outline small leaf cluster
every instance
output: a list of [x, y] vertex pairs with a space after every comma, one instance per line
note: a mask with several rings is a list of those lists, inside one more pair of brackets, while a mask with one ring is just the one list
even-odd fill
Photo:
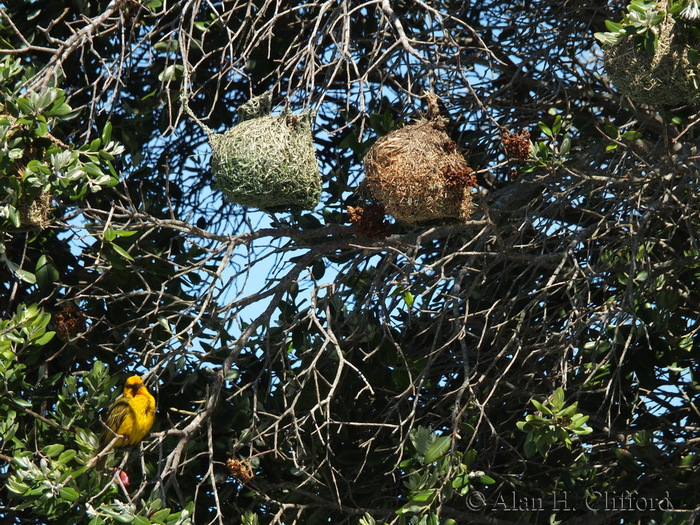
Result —
[[[408, 489], [407, 502], [395, 512], [401, 517], [399, 523], [406, 523], [426, 525], [451, 524], [456, 523], [450, 519], [441, 521], [436, 509], [446, 501], [458, 496], [464, 496], [471, 490], [474, 482], [478, 482], [483, 485], [492, 484], [494, 480], [481, 471], [473, 471], [468, 467], [478, 458], [475, 449], [464, 452], [452, 449], [452, 438], [448, 436], [441, 436], [427, 428], [419, 426], [410, 433], [410, 441], [414, 452], [410, 458], [400, 463], [399, 467], [409, 473], [403, 485]], [[372, 525], [376, 521], [369, 515], [365, 515], [360, 521], [360, 525]]]
[[[530, 153], [530, 165], [521, 169], [525, 173], [529, 173], [534, 171], [538, 168], [555, 168], [561, 166], [571, 158], [572, 139], [570, 134], [565, 131], [570, 125], [569, 120], [564, 120], [560, 114], [556, 114], [553, 123], [549, 125], [542, 121], [538, 122], [538, 127], [545, 136], [546, 140], [535, 142]], [[560, 135], [564, 132], [563, 136]]]
[[658, 27], [665, 18], [667, 14], [664, 10], [660, 10], [655, 1], [632, 0], [628, 6], [628, 11], [619, 22], [605, 21], [608, 32], [595, 32], [594, 37], [605, 45], [615, 45], [620, 43], [629, 36], [633, 38], [638, 48], [651, 55], [655, 52], [658, 45], [659, 33]]
[[[33, 513], [52, 519], [61, 519], [79, 512], [87, 495], [99, 492], [100, 480], [93, 475], [94, 471], [88, 464], [97, 446], [97, 436], [79, 424], [90, 424], [98, 409], [94, 405], [90, 411], [91, 388], [83, 388], [80, 395], [69, 383], [78, 383], [73, 375], [66, 378], [59, 401], [39, 418], [37, 404], [44, 398], [41, 390], [26, 382], [25, 363], [16, 362], [12, 364], [13, 375], [5, 374], [3, 384], [8, 404], [0, 407], [9, 416], [0, 426], [1, 453], [11, 461], [5, 487], [18, 502], [14, 508], [18, 511], [29, 509]], [[54, 334], [44, 330], [51, 317], [34, 305], [20, 308], [12, 320], [2, 322], [3, 336], [10, 339], [10, 352], [22, 361], [28, 356], [22, 349], [35, 347], [41, 350]], [[100, 362], [83, 376], [84, 383], [104, 387], [109, 381], [106, 368]], [[56, 374], [42, 380], [41, 388], [54, 388], [63, 374]], [[37, 450], [30, 449], [32, 441], [25, 439], [29, 432], [40, 442], [51, 443]], [[45, 377], [44, 368], [41, 375]]]
[[531, 402], [538, 412], [537, 414], [527, 414], [525, 421], [517, 422], [517, 427], [522, 431], [527, 433], [524, 449], [526, 457], [530, 458], [539, 453], [542, 457], [546, 457], [552, 446], [560, 441], [570, 450], [573, 442], [571, 435], [587, 435], [593, 430], [585, 424], [590, 417], [577, 412], [578, 402], [565, 406], [565, 395], [563, 390], [560, 386], [545, 403], [541, 403], [532, 398]]
[[17, 308], [16, 313], [11, 319], [0, 320], [0, 387], [6, 388], [27, 365], [17, 362], [21, 356], [24, 363], [36, 361], [40, 348], [49, 342], [54, 337], [55, 332], [46, 329], [52, 317], [35, 304], [29, 306], [21, 305]]
[[110, 504], [104, 504], [97, 508], [88, 506], [87, 514], [92, 518], [87, 525], [102, 525], [112, 523], [126, 523], [138, 525], [187, 525], [192, 523], [194, 505], [191, 501], [182, 511], [174, 511], [168, 507], [164, 508], [162, 499], [155, 497], [139, 506], [133, 503], [126, 503], [116, 500]]
[[54, 331], [47, 331], [47, 326], [50, 320], [50, 315], [46, 314], [43, 310], [35, 305], [28, 306], [20, 304], [15, 315], [10, 319], [0, 321], [0, 391], [2, 395], [0, 399], [0, 412], [3, 416], [0, 420], [0, 452], [5, 453], [15, 442], [15, 436], [19, 429], [20, 410], [27, 407], [26, 401], [18, 392], [22, 386], [22, 379], [27, 365], [19, 360], [32, 362], [38, 360], [42, 346], [49, 342], [54, 336]]
[[608, 152], [616, 150], [623, 141], [632, 142], [640, 140], [643, 138], [643, 134], [635, 129], [630, 129], [624, 130], [619, 127], [609, 120], [605, 120], [604, 129], [607, 135], [612, 140], [606, 146], [605, 151]]
[[[24, 70], [19, 61], [7, 56], [0, 64], [0, 79], [7, 83], [0, 91], [0, 228], [4, 225], [16, 228], [45, 227], [51, 199], [75, 203], [83, 201], [87, 195], [118, 184], [118, 176], [113, 164], [115, 157], [123, 152], [123, 147], [111, 140], [111, 124], [106, 124], [100, 137], [81, 145], [65, 144], [61, 138], [62, 126], [79, 114], [67, 103], [65, 92], [61, 89], [51, 86], [41, 93], [29, 92], [17, 97], [12, 88], [13, 81], [17, 83]], [[43, 208], [32, 214], [32, 206], [36, 207], [43, 200]]]

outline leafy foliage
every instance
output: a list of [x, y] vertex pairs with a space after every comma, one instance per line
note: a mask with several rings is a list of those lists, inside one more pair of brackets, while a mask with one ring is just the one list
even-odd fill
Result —
[[592, 433], [592, 429], [585, 424], [590, 417], [577, 412], [577, 402], [564, 406], [564, 392], [560, 387], [554, 393], [548, 403], [542, 404], [534, 399], [530, 401], [540, 414], [528, 414], [525, 420], [517, 423], [518, 428], [528, 434], [524, 445], [526, 457], [530, 458], [537, 453], [546, 457], [552, 445], [560, 441], [570, 450], [573, 442], [570, 434], [585, 435]]

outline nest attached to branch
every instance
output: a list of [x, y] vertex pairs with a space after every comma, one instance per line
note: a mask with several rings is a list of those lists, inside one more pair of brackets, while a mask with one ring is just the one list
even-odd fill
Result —
[[637, 102], [651, 105], [692, 103], [700, 100], [700, 68], [689, 61], [689, 53], [693, 49], [688, 43], [687, 30], [668, 14], [666, 18], [659, 26], [658, 45], [653, 55], [637, 48], [633, 36], [628, 36], [618, 44], [606, 46], [604, 50], [605, 68], [610, 80], [620, 92]]
[[312, 209], [319, 203], [321, 191], [321, 180], [312, 135], [313, 111], [295, 115], [288, 111], [276, 116], [269, 115], [271, 96], [269, 92], [251, 100], [238, 109], [239, 123], [221, 135], [214, 132], [197, 120], [207, 133], [212, 150], [211, 169], [217, 185], [231, 202], [266, 211], [274, 211]]
[[20, 217], [20, 228], [27, 230], [42, 230], [47, 228], [50, 224], [50, 218], [51, 214], [54, 209], [51, 193], [43, 189], [36, 197], [32, 198], [24, 196], [19, 200], [17, 207]]
[[455, 143], [446, 132], [444, 119], [440, 116], [436, 95], [428, 94], [428, 116], [378, 139], [368, 152], [364, 159], [367, 186], [375, 198], [385, 206], [386, 212], [400, 221], [410, 225], [418, 225], [430, 223], [452, 223], [465, 221], [473, 214], [472, 188], [476, 186], [476, 182], [464, 156], [457, 151]]

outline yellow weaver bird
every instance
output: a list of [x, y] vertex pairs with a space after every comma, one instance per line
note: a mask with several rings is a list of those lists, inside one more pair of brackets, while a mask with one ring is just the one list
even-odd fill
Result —
[[[155, 418], [156, 404], [155, 399], [150, 393], [139, 376], [131, 376], [126, 381], [122, 394], [108, 411], [106, 419], [107, 428], [101, 433], [99, 450], [103, 450], [115, 438], [115, 434], [123, 437], [116, 440], [114, 447], [134, 445], [141, 441], [151, 429]], [[106, 457], [100, 460], [98, 467], [104, 466]]]

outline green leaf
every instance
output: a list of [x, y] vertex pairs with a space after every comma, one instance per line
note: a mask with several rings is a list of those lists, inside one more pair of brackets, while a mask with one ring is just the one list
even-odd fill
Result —
[[552, 410], [548, 407], [538, 401], [532, 398], [531, 402], [536, 409], [546, 415], [552, 416], [553, 414]]
[[560, 410], [564, 405], [565, 395], [563, 389], [559, 386], [555, 391], [552, 397], [551, 403], [556, 410]]
[[418, 454], [425, 456], [430, 448], [432, 441], [431, 437], [433, 436], [429, 430], [424, 427], [420, 426], [411, 433], [410, 438], [412, 443]]
[[492, 478], [486, 475], [481, 475], [480, 477], [479, 475], [479, 480], [482, 484], [487, 485], [495, 484], [495, 480]]
[[175, 39], [170, 39], [168, 40], [159, 42], [154, 45], [154, 49], [159, 52], [163, 52], [163, 53], [175, 51], [179, 48], [179, 42]]
[[34, 274], [26, 270], [20, 269], [16, 269], [15, 272], [18, 278], [25, 282], [29, 284], [36, 284], [37, 280]]
[[616, 449], [615, 454], [619, 464], [628, 471], [632, 473], [639, 473], [641, 470], [639, 464], [634, 457], [628, 450], [622, 449]]
[[101, 140], [102, 138], [102, 144], [108, 145], [111, 141], [112, 131], [112, 126], [111, 122], [107, 122], [104, 127], [103, 130]]
[[624, 35], [615, 33], [605, 32], [597, 32], [593, 34], [595, 38], [604, 45], [611, 46], [617, 45], [619, 43], [624, 39]]
[[638, 282], [637, 283], [646, 281], [648, 279], [649, 273], [648, 271], [644, 270], [638, 273], [634, 279], [634, 282]]
[[432, 463], [447, 453], [450, 448], [451, 444], [451, 440], [449, 436], [443, 436], [436, 439], [429, 448], [425, 455], [424, 460], [424, 464], [430, 464]]
[[62, 487], [59, 491], [60, 497], [65, 500], [71, 502], [77, 501], [80, 497], [79, 493], [74, 489], [70, 487]]
[[641, 139], [643, 135], [639, 131], [633, 130], [628, 130], [622, 134], [622, 138], [626, 140], [636, 140]]
[[53, 263], [53, 260], [49, 257], [45, 255], [41, 255], [37, 262], [35, 270], [35, 276], [40, 287], [45, 287], [59, 280], [60, 275]]
[[562, 418], [571, 419], [576, 412], [577, 408], [577, 403], [570, 404], [572, 405], [567, 406], [556, 412], [556, 417]]
[[12, 400], [15, 404], [23, 408], [30, 409], [32, 406], [31, 402], [28, 401], [20, 397], [14, 397]]
[[77, 455], [77, 451], [72, 449], [70, 449], [63, 452], [62, 452], [56, 461], [62, 465], [66, 465]]
[[561, 130], [562, 124], [562, 120], [561, 115], [556, 115], [552, 128], [551, 128], [553, 135], [558, 135]]
[[622, 24], [610, 21], [611, 20], [605, 20], [605, 24], [608, 31], [615, 33], [620, 31], [622, 28]]
[[55, 332], [53, 331], [49, 331], [45, 333], [41, 336], [41, 337], [35, 340], [31, 340], [32, 344], [39, 346], [42, 346], [46, 344], [54, 338]]
[[68, 115], [72, 110], [71, 106], [65, 103], [56, 106], [44, 112], [44, 115], [50, 117], [60, 117]]
[[116, 235], [120, 237], [129, 237], [139, 232], [137, 231], [139, 230], [113, 230]]
[[412, 502], [422, 504], [426, 504], [434, 497], [436, 493], [436, 489], [428, 489], [411, 494], [409, 498]]
[[[319, 280], [324, 276], [326, 268], [325, 264], [322, 259], [318, 259], [312, 264], [311, 271], [314, 279]], [[189, 276], [192, 277], [192, 275]]]
[[54, 444], [46, 446], [41, 450], [42, 454], [52, 459], [54, 456], [59, 456], [65, 449], [65, 445], [59, 444]]
[[153, 513], [150, 517], [152, 521], [161, 522], [165, 522], [165, 521], [168, 517], [170, 515], [170, 511], [169, 507], [164, 509], [158, 510], [157, 512]]
[[135, 525], [151, 525], [152, 521], [142, 516], [134, 516], [133, 519], [132, 523]]
[[473, 449], [470, 449], [465, 453], [463, 458], [462, 461], [465, 465], [469, 465], [473, 463], [476, 459], [478, 455], [477, 451]]
[[695, 463], [697, 458], [696, 454], [692, 453], [681, 458], [679, 465], [682, 468], [691, 468]]
[[88, 151], [94, 152], [98, 151], [102, 143], [100, 138], [97, 138], [92, 140], [88, 147]]
[[568, 154], [571, 148], [571, 139], [570, 135], [566, 134], [563, 139], [560, 148], [560, 155], [564, 156]]
[[158, 76], [158, 80], [162, 82], [176, 81], [182, 79], [183, 70], [183, 66], [178, 64], [179, 65], [173, 65], [167, 66], [163, 72]]
[[35, 110], [30, 104], [28, 100], [21, 97], [17, 99], [17, 104], [21, 111], [27, 115], [32, 115], [35, 111]]
[[551, 129], [543, 122], [538, 122], [538, 126], [543, 133], [547, 136], [551, 138], [553, 138], [553, 134]]
[[134, 261], [134, 258], [125, 250], [116, 244], [112, 244], [113, 249], [120, 255], [128, 260], [133, 261]]
[[150, 10], [155, 13], [156, 12], [158, 8], [162, 6], [162, 0], [148, 0], [145, 5]]
[[658, 46], [658, 36], [655, 32], [651, 31], [647, 31], [644, 37], [644, 49], [647, 54], [653, 55], [655, 51]]
[[537, 450], [532, 432], [527, 435], [524, 447], [524, 451], [526, 458], [532, 458], [535, 454]]
[[103, 233], [103, 237], [107, 242], [111, 242], [115, 239], [117, 235], [115, 230], [109, 227], [105, 229]]

